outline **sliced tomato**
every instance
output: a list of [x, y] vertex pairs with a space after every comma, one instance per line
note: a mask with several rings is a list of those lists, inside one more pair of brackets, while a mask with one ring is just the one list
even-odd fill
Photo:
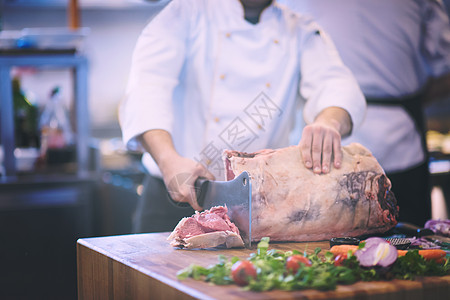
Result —
[[253, 264], [249, 261], [243, 260], [245, 261], [239, 261], [233, 264], [232, 268], [231, 269], [231, 275], [233, 280], [237, 285], [244, 286], [248, 284], [251, 278], [256, 279], [257, 275], [257, 273], [256, 269]]
[[301, 263], [302, 264], [306, 266], [310, 266], [312, 265], [310, 260], [302, 255], [296, 254], [298, 255], [293, 255], [289, 257], [288, 258], [286, 262], [286, 268], [289, 272], [296, 273], [300, 267]]
[[347, 256], [345, 255], [337, 255], [334, 260], [334, 265], [337, 266], [343, 266], [343, 262], [347, 259]]

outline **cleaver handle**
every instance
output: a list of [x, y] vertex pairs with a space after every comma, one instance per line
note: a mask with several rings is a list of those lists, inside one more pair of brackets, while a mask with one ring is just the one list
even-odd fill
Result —
[[206, 191], [208, 187], [209, 180], [203, 177], [198, 177], [194, 184], [194, 188], [195, 188], [197, 202], [199, 206], [203, 207], [206, 193]]
[[[206, 192], [209, 180], [203, 177], [198, 177], [195, 182], [194, 184], [194, 188], [196, 195], [197, 202], [199, 206], [203, 207]], [[191, 207], [189, 203], [185, 202], [178, 202], [172, 199], [169, 193], [167, 193], [168, 198], [170, 202], [172, 202], [175, 206], [184, 208], [187, 207]]]
[[396, 231], [409, 236], [422, 237], [423, 237], [431, 235], [435, 235], [433, 231], [429, 229], [421, 228], [413, 224], [404, 222], [399, 222], [395, 227]]

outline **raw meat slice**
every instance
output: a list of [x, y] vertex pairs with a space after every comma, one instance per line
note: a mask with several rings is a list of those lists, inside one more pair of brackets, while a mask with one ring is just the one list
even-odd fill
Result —
[[299, 147], [295, 146], [274, 150], [264, 150], [250, 154], [236, 151], [226, 150], [223, 155], [226, 169], [226, 180], [230, 180], [245, 170], [249, 172], [252, 182], [252, 240], [256, 241], [267, 235], [274, 241], [316, 241], [345, 236], [355, 236], [385, 232], [397, 224], [398, 208], [394, 195], [390, 190], [391, 184], [384, 171], [368, 149], [359, 144], [354, 143], [343, 148], [343, 161], [340, 169], [333, 168], [328, 174], [316, 174], [304, 167]]
[[217, 206], [202, 212], [195, 212], [194, 216], [182, 218], [167, 240], [171, 240], [171, 245], [175, 247], [188, 248], [209, 248], [224, 245], [228, 248], [237, 247], [243, 247], [244, 245], [238, 229], [230, 220], [227, 214], [227, 208], [222, 206]]

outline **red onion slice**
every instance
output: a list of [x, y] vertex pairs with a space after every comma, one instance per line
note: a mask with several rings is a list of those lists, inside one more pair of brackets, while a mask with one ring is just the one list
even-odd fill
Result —
[[370, 238], [366, 240], [364, 248], [357, 250], [355, 254], [361, 266], [368, 267], [373, 267], [378, 266], [383, 267], [387, 267], [391, 265], [396, 261], [398, 254], [396, 248], [381, 238]]
[[436, 234], [445, 236], [450, 237], [450, 220], [448, 219], [446, 220], [428, 220], [425, 224], [424, 228], [430, 229]]
[[374, 246], [372, 245], [377, 245], [381, 243], [386, 243], [388, 242], [384, 239], [379, 237], [372, 237], [365, 240], [364, 239], [365, 244], [365, 248], [368, 248]]

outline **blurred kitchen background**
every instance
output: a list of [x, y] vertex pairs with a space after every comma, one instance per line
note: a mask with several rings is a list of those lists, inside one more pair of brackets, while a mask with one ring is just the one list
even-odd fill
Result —
[[[131, 222], [135, 205], [142, 188], [143, 169], [140, 163], [140, 153], [126, 150], [123, 145], [117, 115], [117, 106], [123, 96], [128, 77], [131, 55], [137, 38], [144, 27], [170, 0], [151, 1], [137, 0], [1, 0], [0, 20], [0, 174], [0, 299], [76, 299], [76, 240], [81, 237], [113, 235], [131, 233]], [[428, 142], [431, 153], [430, 164], [433, 181], [433, 218], [447, 218], [450, 195], [450, 98], [444, 98], [427, 106], [426, 113], [429, 127]], [[40, 127], [35, 130], [26, 123], [27, 118], [35, 118]], [[16, 127], [15, 134], [10, 131], [11, 123]], [[52, 131], [56, 121], [57, 131]]]
[[[127, 234], [131, 232], [131, 218], [141, 186], [143, 171], [140, 164], [140, 154], [124, 151], [117, 116], [117, 106], [123, 96], [128, 76], [131, 54], [138, 36], [145, 25], [169, 1], [107, 0], [0, 0], [0, 63], [1, 67], [0, 146], [0, 299], [76, 299], [76, 240], [81, 237]], [[56, 146], [47, 145], [47, 155], [41, 152], [43, 133], [38, 129], [37, 137], [30, 133], [31, 129], [19, 119], [35, 114], [38, 122], [46, 123], [42, 115], [46, 109], [51, 115], [53, 103], [66, 112], [66, 118], [57, 113], [53, 121], [69, 124], [69, 131], [73, 131], [72, 142], [65, 133], [59, 136], [68, 139]], [[21, 110], [14, 109], [15, 144], [7, 147], [12, 134], [5, 129], [7, 102], [12, 100], [3, 94], [13, 80], [14, 105], [20, 101], [31, 104], [32, 110], [24, 105]], [[20, 63], [29, 58], [31, 65], [12, 66], [12, 61]], [[15, 164], [6, 163], [9, 154], [14, 156]], [[17, 132], [19, 126], [23, 132]]]

